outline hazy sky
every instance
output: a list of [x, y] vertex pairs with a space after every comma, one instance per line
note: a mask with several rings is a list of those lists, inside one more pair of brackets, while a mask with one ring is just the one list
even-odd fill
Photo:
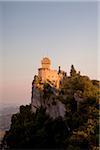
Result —
[[98, 79], [98, 48], [97, 50], [98, 32], [98, 6], [97, 2], [0, 2], [0, 65], [1, 69], [0, 78], [0, 101], [4, 103], [18, 103], [23, 104], [30, 103], [31, 99], [31, 83], [34, 76], [37, 72], [38, 67], [40, 67], [40, 62], [43, 56], [48, 56], [52, 61], [52, 66], [54, 69], [58, 69], [59, 64], [69, 75], [71, 63], [75, 65], [76, 70], [80, 70], [82, 74], [88, 75], [92, 79]]

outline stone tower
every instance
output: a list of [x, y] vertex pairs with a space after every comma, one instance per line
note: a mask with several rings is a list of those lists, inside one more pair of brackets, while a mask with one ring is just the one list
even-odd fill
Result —
[[49, 58], [45, 57], [44, 57], [41, 62], [41, 65], [42, 67], [38, 69], [38, 76], [40, 79], [42, 83], [44, 83], [50, 81], [54, 87], [55, 86], [57, 88], [59, 88], [60, 77], [57, 70], [55, 70], [51, 69], [51, 60]]
[[44, 57], [41, 62], [43, 70], [44, 69], [50, 69], [51, 62], [49, 58], [45, 57]]

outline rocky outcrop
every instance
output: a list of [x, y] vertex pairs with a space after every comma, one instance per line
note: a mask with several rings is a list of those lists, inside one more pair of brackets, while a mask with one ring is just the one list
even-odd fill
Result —
[[64, 117], [65, 113], [65, 105], [60, 101], [59, 100], [57, 97], [55, 90], [52, 88], [53, 89], [53, 93], [49, 95], [46, 97], [44, 94], [43, 90], [38, 88], [39, 87], [34, 86], [34, 88], [32, 88], [32, 94], [31, 103], [32, 111], [35, 112], [37, 111], [35, 110], [41, 106], [43, 106], [43, 108], [45, 108], [47, 113], [53, 118], [55, 118], [60, 117], [58, 116]]

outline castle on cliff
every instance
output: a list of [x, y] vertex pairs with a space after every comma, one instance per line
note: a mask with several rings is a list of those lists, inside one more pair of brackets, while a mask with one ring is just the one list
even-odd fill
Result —
[[[32, 83], [32, 90], [31, 103], [32, 111], [35, 112], [37, 108], [41, 107], [39, 106], [44, 106], [42, 107], [46, 108], [46, 112], [52, 117], [55, 118], [59, 116], [64, 116], [65, 108], [63, 104], [55, 98], [57, 94], [57, 92], [55, 91], [59, 90], [60, 86], [61, 83], [63, 79], [66, 75], [66, 72], [65, 72], [60, 69], [60, 65], [58, 71], [53, 69], [51, 69], [51, 60], [49, 58], [45, 57], [41, 60], [41, 68], [38, 69], [38, 75], [36, 75], [35, 74], [34, 79]], [[49, 95], [49, 100], [45, 100], [45, 101], [44, 103], [43, 92], [43, 87], [45, 83], [48, 83], [52, 88], [54, 94], [50, 96]], [[56, 103], [55, 104], [55, 105], [52, 104]]]
[[40, 79], [42, 84], [43, 83], [50, 81], [54, 87], [59, 88], [61, 79], [62, 79], [65, 74], [66, 76], [66, 73], [65, 72], [60, 70], [60, 66], [59, 65], [59, 70], [58, 71], [56, 70], [51, 69], [51, 60], [49, 58], [45, 57], [44, 57], [41, 62], [41, 65], [42, 67], [38, 69], [38, 76]]

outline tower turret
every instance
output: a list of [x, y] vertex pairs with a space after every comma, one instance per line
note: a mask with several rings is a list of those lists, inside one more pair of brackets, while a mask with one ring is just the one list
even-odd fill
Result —
[[46, 69], [50, 69], [51, 61], [49, 58], [45, 57], [44, 57], [41, 62], [42, 66], [42, 68]]

